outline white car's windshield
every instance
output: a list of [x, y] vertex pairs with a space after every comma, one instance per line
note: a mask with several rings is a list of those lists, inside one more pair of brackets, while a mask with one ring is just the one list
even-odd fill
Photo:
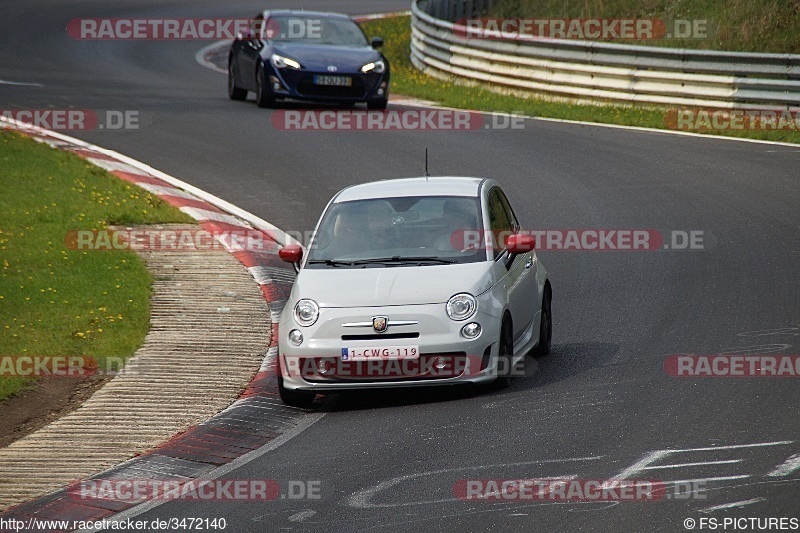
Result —
[[344, 202], [331, 205], [322, 220], [310, 250], [307, 265], [313, 267], [346, 267], [420, 265], [475, 262], [487, 259], [479, 238], [483, 233], [479, 204], [476, 198], [444, 196], [440, 197], [412, 197], [384, 198]]

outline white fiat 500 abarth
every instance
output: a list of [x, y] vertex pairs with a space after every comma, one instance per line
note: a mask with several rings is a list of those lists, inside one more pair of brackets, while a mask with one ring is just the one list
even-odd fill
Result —
[[322, 214], [306, 253], [298, 243], [280, 249], [281, 258], [294, 264], [299, 273], [280, 319], [277, 375], [281, 399], [290, 406], [309, 407], [317, 393], [352, 389], [494, 383], [504, 387], [526, 354], [545, 355], [550, 351], [552, 325], [550, 285], [546, 270], [534, 253], [535, 239], [522, 230], [504, 192], [495, 180], [469, 177], [422, 177], [380, 181], [348, 187], [334, 196]]

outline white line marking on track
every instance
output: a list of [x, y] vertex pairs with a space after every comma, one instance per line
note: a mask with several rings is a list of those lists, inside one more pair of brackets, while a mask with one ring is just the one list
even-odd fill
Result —
[[[774, 446], [778, 446], [791, 444], [795, 441], [778, 441], [773, 442], [737, 445], [718, 446], [697, 448], [679, 449], [657, 450], [648, 453], [641, 459], [604, 483], [604, 487], [608, 486], [623, 479], [635, 478], [637, 474], [645, 470], [652, 468], [651, 465], [668, 456], [681, 453], [686, 453], [712, 451], [741, 449]], [[669, 465], [670, 467], [677, 468], [683, 466], [692, 466], [697, 463], [687, 463], [682, 465]], [[671, 483], [679, 483], [684, 481], [677, 481]]]
[[759, 443], [751, 444], [735, 445], [717, 446], [696, 448], [669, 450], [668, 451], [677, 453], [682, 452], [712, 451], [760, 447], [774, 446], [787, 445], [791, 444], [795, 441], [777, 441], [773, 442]]
[[641, 459], [615, 476], [611, 478], [604, 484], [604, 488], [607, 486], [611, 487], [613, 483], [623, 479], [630, 478], [644, 469], [650, 464], [655, 462], [668, 455], [672, 452], [668, 450], [660, 450], [656, 451], [650, 452]]
[[[422, 472], [400, 476], [381, 482], [374, 486], [357, 492], [348, 499], [349, 506], [363, 509], [397, 507], [461, 501], [457, 498], [451, 498], [426, 501], [376, 504], [369, 501], [376, 495], [381, 492], [405, 481], [431, 475], [436, 475], [461, 471], [514, 466], [586, 461], [601, 459], [605, 456], [591, 456], [587, 457], [527, 461], [523, 462], [460, 467]], [[566, 476], [565, 479], [572, 479], [577, 476]]]
[[791, 456], [783, 463], [766, 475], [772, 477], [776, 477], [787, 476], [800, 468], [800, 453]]
[[303, 522], [309, 518], [313, 517], [317, 512], [313, 510], [305, 510], [292, 515], [287, 519], [292, 522]]
[[800, 145], [792, 143], [716, 135], [645, 127], [600, 123], [524, 115], [511, 113], [493, 112], [446, 107], [447, 106], [432, 105], [428, 102], [411, 98], [403, 98], [403, 104], [412, 107], [431, 108], [458, 111], [468, 111], [485, 114], [527, 119], [537, 121], [569, 124], [635, 131], [646, 133], [695, 137], [707, 139], [745, 142], [790, 147], [800, 150]]
[[20, 82], [5, 80], [0, 80], [0, 85], [20, 86], [43, 87], [44, 85], [40, 83], [30, 82]]
[[746, 479], [752, 477], [748, 475], [737, 475], [735, 476], [731, 476], [709, 477], [689, 479], [677, 480], [661, 481], [661, 483], [666, 484], [696, 484], [711, 481], [725, 481], [739, 479]]
[[719, 510], [742, 507], [756, 503], [767, 500], [763, 497], [753, 499], [719, 505], [699, 510], [699, 512], [704, 513], [708, 513]]
[[229, 40], [220, 40], [204, 47], [197, 52], [195, 56], [196, 61], [202, 66], [223, 74], [227, 74], [227, 70], [219, 67], [207, 59], [207, 55], [219, 48], [226, 45], [229, 46], [233, 42]]
[[679, 464], [672, 464], [643, 467], [642, 470], [649, 470], [662, 469], [675, 468], [695, 466], [703, 466], [719, 464], [728, 464], [739, 463], [743, 461], [740, 459], [735, 459], [733, 460], [711, 461], [689, 463]]

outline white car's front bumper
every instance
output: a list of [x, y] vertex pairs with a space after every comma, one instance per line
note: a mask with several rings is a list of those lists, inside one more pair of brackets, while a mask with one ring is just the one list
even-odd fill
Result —
[[[378, 307], [340, 308], [321, 308], [318, 320], [312, 326], [302, 327], [295, 322], [292, 313], [294, 302], [290, 301], [282, 314], [279, 326], [279, 353], [284, 388], [294, 390], [322, 391], [395, 387], [441, 386], [450, 384], [487, 383], [496, 378], [500, 327], [500, 318], [479, 311], [467, 321], [453, 321], [447, 316], [444, 304], [430, 304]], [[356, 346], [382, 348], [389, 346], [417, 346], [420, 359], [391, 360], [346, 361], [342, 359], [342, 349]], [[481, 333], [476, 339], [467, 339], [461, 335], [462, 326], [475, 321], [481, 326]], [[376, 333], [370, 325], [374, 316], [388, 316], [390, 326], [385, 333]], [[288, 334], [295, 329], [302, 333], [304, 341], [298, 346], [289, 341]], [[329, 371], [320, 372], [320, 360]], [[414, 323], [403, 325], [391, 325], [395, 322]]]

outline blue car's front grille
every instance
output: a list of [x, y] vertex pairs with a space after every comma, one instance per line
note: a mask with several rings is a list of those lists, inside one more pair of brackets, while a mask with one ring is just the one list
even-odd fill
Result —
[[405, 333], [394, 333], [372, 334], [347, 334], [341, 336], [341, 340], [345, 341], [352, 340], [369, 340], [392, 339], [402, 339], [419, 338], [419, 332], [407, 332]]

